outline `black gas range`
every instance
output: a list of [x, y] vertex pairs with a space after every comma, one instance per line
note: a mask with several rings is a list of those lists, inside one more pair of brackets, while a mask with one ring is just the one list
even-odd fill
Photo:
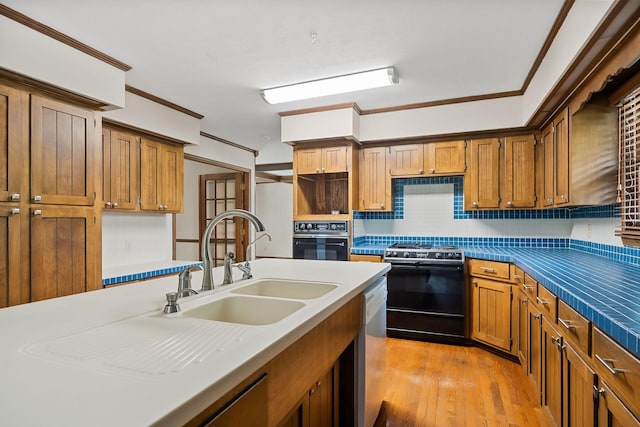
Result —
[[392, 267], [388, 274], [387, 335], [392, 337], [426, 341], [434, 341], [458, 344], [466, 343], [468, 334], [465, 316], [468, 298], [465, 287], [464, 270], [464, 251], [456, 246], [403, 243], [397, 243], [388, 247], [384, 253], [384, 261], [391, 263]]

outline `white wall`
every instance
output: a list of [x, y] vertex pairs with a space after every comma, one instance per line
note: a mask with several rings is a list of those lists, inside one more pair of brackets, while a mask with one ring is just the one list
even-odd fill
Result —
[[[229, 169], [190, 160], [185, 160], [184, 175], [184, 212], [181, 214], [176, 214], [176, 239], [190, 239], [199, 240], [199, 177], [204, 174], [223, 173], [234, 172]], [[184, 242], [176, 244], [176, 259], [181, 260], [196, 260], [200, 257], [198, 243], [188, 243]]]
[[615, 235], [615, 231], [620, 228], [620, 218], [582, 218], [573, 220], [571, 234], [570, 238], [580, 240], [603, 244], [622, 247], [623, 246], [621, 238]]
[[163, 135], [187, 143], [196, 144], [200, 144], [200, 119], [191, 116], [171, 108], [154, 102], [129, 92], [126, 92], [126, 108], [103, 113], [103, 117], [122, 124], [133, 126], [137, 128], [149, 130], [157, 134]]
[[386, 235], [440, 237], [558, 237], [567, 238], [571, 236], [572, 224], [571, 220], [565, 219], [454, 219], [454, 195], [453, 184], [426, 184], [424, 185], [405, 185], [404, 190], [404, 218], [392, 220], [354, 220], [354, 237], [365, 235]]
[[292, 254], [293, 205], [293, 195], [292, 184], [288, 183], [264, 183], [256, 185], [256, 214], [263, 221], [266, 231], [273, 237], [270, 243], [266, 237], [261, 239], [256, 243], [256, 256], [261, 257], [276, 257], [291, 258]]
[[158, 261], [171, 260], [173, 251], [171, 238], [172, 234], [172, 216], [165, 214], [155, 214], [108, 212], [102, 212], [103, 230], [102, 241], [103, 269], [108, 269], [114, 267]]
[[125, 106], [125, 72], [50, 37], [25, 26], [4, 16], [0, 16], [0, 67], [85, 97], [105, 103], [111, 108], [119, 108]]

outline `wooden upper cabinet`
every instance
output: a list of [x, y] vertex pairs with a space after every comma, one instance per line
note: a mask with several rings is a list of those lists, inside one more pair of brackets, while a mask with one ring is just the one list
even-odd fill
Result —
[[424, 158], [425, 170], [427, 174], [444, 175], [464, 174], [465, 170], [465, 140], [453, 141], [429, 143], [424, 145]]
[[536, 142], [533, 135], [504, 138], [503, 157], [504, 155], [504, 170], [500, 188], [502, 192], [501, 201], [501, 205], [506, 208], [534, 208], [536, 204], [535, 181], [535, 146]]
[[424, 144], [412, 144], [410, 145], [394, 145], [389, 148], [390, 156], [390, 175], [393, 176], [418, 175], [424, 174]]
[[184, 161], [183, 148], [142, 137], [141, 142], [141, 201], [140, 206], [142, 210], [169, 212], [181, 212], [183, 207], [183, 196], [184, 190], [183, 185]]
[[348, 163], [348, 147], [344, 146], [331, 147], [301, 148], [296, 150], [296, 169], [298, 174], [308, 174], [331, 173], [347, 172], [349, 170]]
[[539, 190], [539, 207], [546, 207], [553, 206], [554, 198], [554, 152], [552, 124], [545, 128], [542, 132], [538, 149], [540, 161], [536, 163], [536, 168], [538, 177], [537, 179]]
[[97, 157], [96, 140], [96, 114], [90, 110], [37, 96], [31, 94], [31, 201], [36, 203], [92, 206], [95, 200], [96, 161]]
[[500, 204], [499, 179], [499, 158], [500, 144], [498, 138], [487, 138], [487, 139], [470, 140], [467, 149], [467, 163], [468, 167], [465, 175], [464, 192], [464, 202], [466, 210], [489, 208], [498, 208]]
[[387, 147], [376, 147], [372, 148], [365, 148], [360, 151], [360, 162], [359, 166], [360, 170], [360, 210], [367, 211], [390, 211], [392, 207], [391, 204], [391, 178], [388, 174], [387, 161], [388, 150]]
[[28, 137], [28, 113], [25, 109], [28, 97], [25, 93], [11, 87], [0, 85], [0, 201], [19, 202], [24, 195], [25, 189], [24, 184], [28, 180], [22, 175], [28, 167], [24, 162], [23, 139]]
[[554, 205], [561, 205], [569, 203], [570, 170], [569, 165], [570, 161], [569, 142], [569, 124], [568, 109], [566, 109], [553, 120], [553, 125], [554, 165], [553, 169], [554, 171]]
[[113, 209], [124, 209], [131, 210], [136, 209], [140, 193], [140, 137], [127, 132], [103, 127], [102, 134], [102, 146], [103, 160], [102, 165], [103, 207]]

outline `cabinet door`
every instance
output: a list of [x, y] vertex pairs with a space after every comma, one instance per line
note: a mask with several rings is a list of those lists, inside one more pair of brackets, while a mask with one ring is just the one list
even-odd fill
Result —
[[28, 134], [27, 122], [28, 114], [27, 108], [28, 102], [27, 94], [12, 88], [0, 84], [0, 202], [7, 201], [18, 202], [23, 196], [24, 188], [23, 183], [28, 182], [28, 175], [25, 175], [28, 166], [23, 163], [23, 152]]
[[533, 135], [524, 135], [526, 136], [511, 137], [505, 138], [503, 151], [504, 157], [504, 171], [501, 185], [502, 195], [501, 197], [502, 205], [507, 208], [531, 208], [535, 207], [535, 139]]
[[80, 205], [92, 206], [95, 200], [96, 158], [97, 152], [95, 139], [96, 117], [93, 111], [32, 95], [31, 100], [31, 195], [32, 201], [49, 204]]
[[162, 154], [162, 163], [161, 167], [162, 175], [162, 202], [164, 211], [173, 212], [182, 212], [183, 208], [184, 180], [184, 159], [183, 148], [178, 146], [168, 145], [163, 144], [161, 152]]
[[605, 381], [600, 381], [598, 407], [598, 427], [640, 427], [640, 422], [620, 400], [610, 388]]
[[387, 175], [386, 156], [388, 151], [386, 147], [378, 147], [374, 148], [366, 148], [360, 151], [360, 210], [366, 210], [387, 211], [391, 211], [391, 178]]
[[570, 160], [569, 143], [569, 124], [568, 109], [565, 109], [553, 122], [554, 167], [554, 205], [560, 205], [569, 203], [570, 179], [570, 175], [569, 164]]
[[500, 146], [498, 138], [488, 138], [490, 139], [471, 140], [468, 149], [468, 167], [465, 175], [464, 192], [464, 201], [466, 210], [486, 208], [498, 208], [500, 203], [499, 182], [499, 148]]
[[104, 208], [136, 210], [138, 199], [140, 195], [140, 149], [139, 138], [132, 134], [125, 132], [103, 128], [103, 194]]
[[542, 390], [541, 374], [542, 372], [542, 316], [540, 312], [533, 301], [529, 299], [528, 304], [528, 328], [529, 345], [528, 343], [529, 353], [528, 378], [530, 379], [539, 402], [541, 402]]
[[547, 408], [552, 418], [556, 425], [560, 425], [562, 421], [562, 338], [549, 320], [543, 316], [542, 329], [542, 405]]
[[465, 171], [465, 141], [459, 141], [441, 142], [425, 144], [424, 149], [424, 161], [427, 174], [446, 175], [463, 174]]
[[340, 146], [336, 147], [326, 147], [322, 148], [322, 166], [321, 172], [326, 173], [348, 172], [348, 164], [347, 160], [348, 156], [348, 148], [344, 146]]
[[32, 209], [31, 230], [31, 301], [35, 301], [83, 292], [101, 288], [99, 259], [101, 250], [99, 246], [100, 226], [97, 222], [93, 208], [62, 206], [43, 206]]
[[540, 140], [540, 149], [541, 155], [538, 157], [542, 160], [536, 165], [538, 172], [538, 182], [540, 189], [540, 207], [546, 207], [553, 206], [554, 200], [554, 152], [552, 124], [543, 130]]
[[203, 426], [210, 427], [230, 427], [234, 426], [253, 427], [259, 427], [264, 426], [267, 418], [267, 383], [265, 375], [256, 383], [236, 397], [224, 407], [223, 411], [207, 422]]
[[506, 351], [511, 351], [511, 286], [503, 283], [480, 279], [476, 278], [472, 278], [473, 305], [472, 308], [472, 338], [486, 343]]
[[597, 384], [597, 378], [594, 371], [578, 354], [571, 345], [565, 343], [563, 350], [564, 355], [562, 372], [563, 372], [563, 425], [567, 427], [574, 427], [595, 426], [595, 408], [593, 396], [594, 388]]
[[6, 203], [0, 203], [0, 308], [23, 303], [29, 302], [28, 253], [28, 216], [20, 212], [20, 208], [14, 204]]
[[395, 145], [390, 147], [390, 176], [420, 175], [424, 174], [424, 144], [413, 144], [409, 145]]
[[141, 200], [140, 207], [144, 210], [162, 210], [162, 203], [161, 184], [162, 180], [161, 175], [162, 156], [160, 143], [143, 138], [141, 140]]
[[332, 369], [319, 379], [309, 392], [309, 427], [323, 427], [336, 425], [337, 414], [335, 410], [334, 393], [334, 370]]
[[527, 371], [528, 369], [529, 343], [529, 334], [528, 336], [529, 328], [528, 301], [528, 297], [523, 290], [518, 290], [517, 307], [517, 318], [518, 328], [517, 351], [517, 355], [523, 368]]
[[319, 148], [303, 148], [295, 150], [296, 156], [296, 164], [295, 166], [298, 174], [314, 174], [322, 172], [322, 150]]

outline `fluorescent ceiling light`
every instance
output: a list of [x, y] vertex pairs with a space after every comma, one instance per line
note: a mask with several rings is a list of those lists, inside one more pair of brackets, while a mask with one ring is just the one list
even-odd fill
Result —
[[270, 104], [275, 104], [330, 95], [350, 92], [386, 86], [399, 83], [399, 79], [396, 71], [394, 67], [385, 68], [351, 74], [306, 82], [289, 85], [268, 89], [261, 90], [261, 94], [264, 100]]

